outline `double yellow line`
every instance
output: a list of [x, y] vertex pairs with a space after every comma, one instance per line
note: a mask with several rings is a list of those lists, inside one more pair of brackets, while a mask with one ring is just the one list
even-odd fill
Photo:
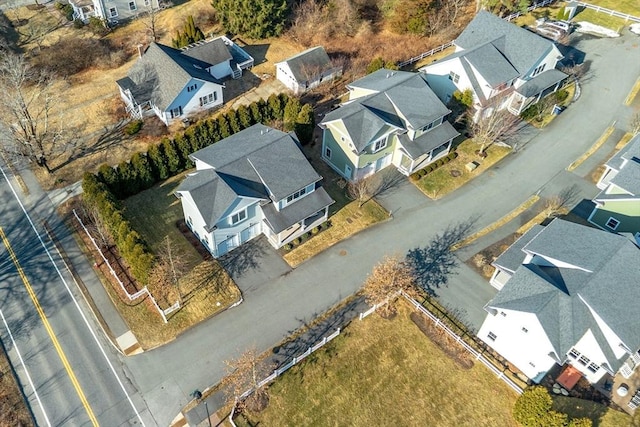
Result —
[[85, 395], [57, 338], [32, 287], [21, 266], [10, 244], [2, 227], [0, 227], [0, 236], [11, 258], [17, 269], [19, 275], [22, 280], [33, 303], [55, 348], [70, 379], [91, 421], [94, 426], [100, 426]]

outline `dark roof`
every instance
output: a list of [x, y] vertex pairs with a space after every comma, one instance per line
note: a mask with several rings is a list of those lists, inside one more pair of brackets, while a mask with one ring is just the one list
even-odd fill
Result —
[[206, 71], [210, 64], [185, 55], [179, 50], [155, 42], [150, 44], [142, 56], [136, 62], [130, 70], [126, 78], [118, 80], [117, 84], [124, 89], [129, 89], [138, 103], [150, 100], [161, 110], [166, 110], [192, 78], [220, 84], [211, 74]]
[[347, 87], [351, 89], [361, 88], [372, 91], [372, 93], [349, 101], [337, 109], [327, 114], [323, 120], [322, 125], [336, 120], [341, 120], [349, 133], [358, 153], [379, 136], [389, 132], [389, 127], [394, 127], [399, 130], [418, 129], [423, 127], [448, 114], [450, 110], [440, 101], [427, 84], [423, 74], [382, 69], [354, 82]]
[[519, 238], [491, 264], [495, 266], [512, 273], [521, 265], [527, 255], [522, 251], [523, 247], [529, 243], [538, 233], [544, 229], [544, 227], [536, 224]]
[[[615, 360], [610, 347], [619, 345], [607, 342], [594, 313], [628, 346], [633, 349], [640, 347], [640, 329], [633, 315], [640, 297], [640, 287], [637, 282], [640, 275], [640, 251], [630, 240], [615, 234], [556, 219], [541, 231], [522, 249], [535, 257], [530, 264], [521, 264], [505, 285], [487, 305], [494, 308], [511, 309], [536, 314], [560, 359], [590, 330], [600, 346], [610, 358], [609, 363], [616, 370], [624, 360]], [[540, 263], [537, 257], [548, 260]]]
[[448, 121], [444, 121], [443, 123], [429, 130], [413, 140], [412, 140], [405, 134], [399, 135], [399, 140], [405, 150], [414, 160], [438, 147], [459, 135], [459, 134]]
[[[618, 187], [630, 193], [634, 196], [640, 196], [640, 162], [629, 160], [621, 170], [609, 181]], [[627, 195], [619, 195], [623, 197]]]
[[328, 70], [332, 69], [333, 66], [329, 57], [322, 46], [318, 46], [306, 50], [287, 59], [282, 63], [286, 63], [289, 67], [296, 81], [301, 82], [311, 80], [313, 76], [317, 76]]
[[299, 199], [294, 203], [290, 204], [278, 212], [272, 204], [267, 205], [262, 208], [266, 219], [274, 233], [280, 233], [293, 225], [309, 217], [335, 202], [322, 187], [321, 187]]
[[191, 156], [211, 166], [219, 172], [244, 179], [251, 182], [262, 182], [276, 201], [281, 199], [312, 183], [317, 182], [321, 178], [307, 160], [292, 135], [260, 124], [259, 123], [192, 154]]
[[528, 98], [536, 95], [548, 88], [562, 81], [569, 76], [557, 69], [551, 69], [543, 72], [523, 84], [523, 85], [516, 89], [517, 92]]
[[518, 77], [522, 74], [513, 66], [493, 44], [488, 43], [467, 51], [461, 57], [470, 63], [487, 82], [491, 87], [495, 87], [506, 82], [514, 79]]
[[187, 56], [204, 62], [211, 65], [215, 65], [232, 59], [232, 56], [227, 46], [221, 37], [210, 40], [204, 40], [182, 49], [182, 54]]
[[466, 50], [473, 49], [486, 44], [491, 44], [509, 63], [521, 76], [532, 68], [534, 64], [552, 48], [553, 43], [536, 34], [504, 20], [489, 12], [481, 10], [467, 26], [455, 41], [456, 45]]

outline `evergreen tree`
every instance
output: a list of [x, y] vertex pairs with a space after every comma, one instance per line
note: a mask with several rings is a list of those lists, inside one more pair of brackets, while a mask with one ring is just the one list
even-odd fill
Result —
[[167, 166], [169, 171], [169, 175], [172, 176], [176, 174], [182, 170], [182, 161], [180, 156], [176, 149], [175, 145], [173, 141], [167, 138], [164, 138], [161, 144], [167, 160]]
[[290, 99], [285, 106], [283, 116], [284, 130], [288, 132], [294, 130], [301, 109], [301, 105], [299, 100], [295, 97]]
[[158, 144], [150, 146], [147, 154], [152, 168], [155, 176], [157, 180], [164, 180], [168, 178], [169, 174], [166, 158], [162, 149], [162, 145]]
[[262, 111], [264, 108], [264, 100], [261, 99], [260, 101], [254, 102], [250, 104], [249, 108], [254, 125], [256, 123], [262, 123], [263, 119]]
[[97, 176], [100, 181], [106, 185], [109, 190], [113, 193], [115, 197], [120, 198], [121, 196], [121, 192], [120, 177], [117, 169], [107, 164], [102, 164], [99, 169]]
[[176, 34], [176, 37], [172, 39], [172, 46], [175, 48], [180, 48], [184, 47], [201, 40], [205, 39], [204, 35], [200, 28], [195, 25], [194, 19], [192, 15], [189, 15], [185, 24], [181, 32], [179, 29]]
[[218, 127], [220, 134], [221, 139], [227, 138], [231, 135], [231, 131], [227, 119], [226, 115], [222, 114], [217, 117], [217, 118]]
[[280, 119], [283, 117], [283, 106], [280, 98], [277, 94], [273, 94], [269, 96], [267, 101], [268, 105], [268, 109], [269, 114], [264, 116], [268, 121]]
[[233, 34], [241, 34], [256, 39], [278, 36], [283, 32], [288, 10], [286, 0], [212, 0], [212, 5], [221, 24], [227, 31]]
[[136, 172], [137, 180], [140, 190], [144, 190], [149, 188], [155, 184], [155, 180], [152, 167], [146, 155], [138, 152], [133, 155], [131, 159], [131, 163]]
[[313, 108], [310, 104], [306, 104], [302, 106], [302, 107], [298, 115], [297, 120], [295, 127], [295, 131], [298, 138], [301, 144], [305, 145], [311, 142], [313, 138], [313, 134], [315, 127], [315, 118]]
[[250, 113], [247, 107], [243, 105], [240, 105], [237, 109], [237, 113], [238, 119], [242, 128], [245, 129], [253, 125], [254, 123]]

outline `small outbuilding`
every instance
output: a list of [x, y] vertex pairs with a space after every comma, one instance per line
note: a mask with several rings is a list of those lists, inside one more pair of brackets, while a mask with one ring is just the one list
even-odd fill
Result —
[[311, 48], [283, 61], [276, 64], [276, 78], [296, 94], [303, 93], [316, 87], [322, 83], [327, 82], [342, 75], [342, 67], [335, 67], [323, 47], [320, 46]]

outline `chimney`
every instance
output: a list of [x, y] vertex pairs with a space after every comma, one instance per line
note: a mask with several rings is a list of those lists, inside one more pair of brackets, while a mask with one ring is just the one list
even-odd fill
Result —
[[138, 53], [139, 57], [141, 58], [143, 54], [143, 44], [139, 44], [137, 45]]

